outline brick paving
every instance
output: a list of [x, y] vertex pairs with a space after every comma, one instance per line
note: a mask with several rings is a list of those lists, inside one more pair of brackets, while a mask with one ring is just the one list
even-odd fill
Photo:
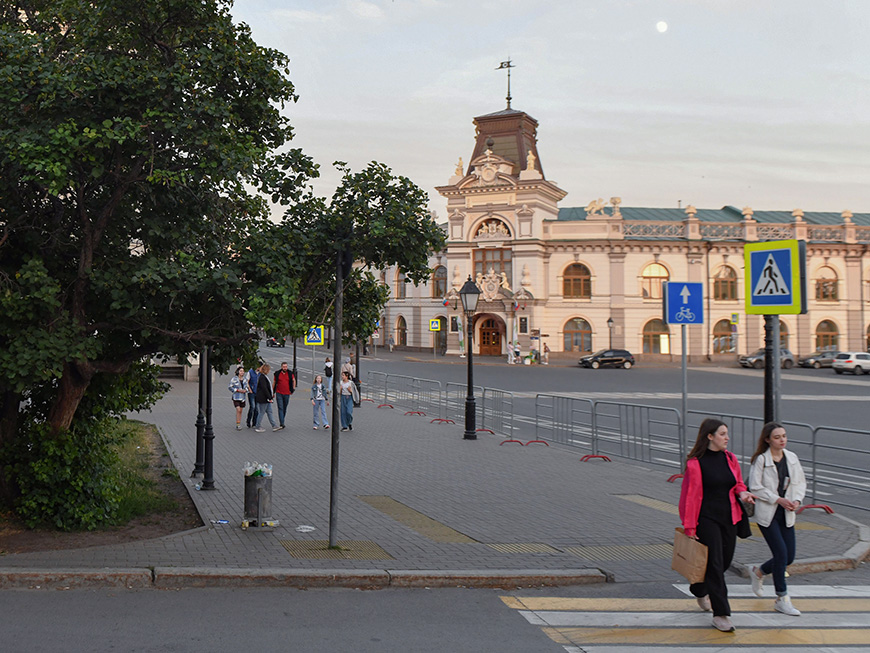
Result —
[[[477, 441], [463, 441], [461, 425], [430, 424], [431, 417], [403, 415], [404, 410], [379, 409], [368, 401], [354, 411], [354, 431], [341, 433], [337, 540], [369, 540], [384, 549], [393, 560], [317, 559], [293, 558], [280, 541], [328, 539], [330, 468], [330, 433], [312, 429], [311, 408], [305, 383], [290, 401], [285, 431], [237, 431], [225, 376], [214, 383], [214, 430], [215, 491], [193, 490], [199, 479], [187, 479], [195, 460], [196, 383], [177, 382], [153, 410], [136, 417], [157, 425], [207, 527], [159, 539], [105, 547], [11, 555], [0, 558], [0, 569], [71, 570], [169, 567], [238, 570], [360, 570], [455, 571], [470, 572], [599, 569], [620, 581], [679, 581], [667, 557], [645, 559], [642, 554], [619, 560], [586, 559], [565, 550], [571, 547], [614, 547], [670, 544], [678, 517], [619, 496], [640, 495], [676, 506], [680, 485], [665, 482], [671, 472], [632, 462], [579, 461], [581, 453], [564, 446], [499, 446], [502, 438], [482, 433]], [[867, 529], [854, 521], [820, 512], [805, 512], [799, 520], [823, 528], [798, 531], [798, 558], [839, 557], [866, 538]], [[256, 460], [273, 464], [273, 517], [281, 522], [276, 529], [243, 529], [243, 462]], [[468, 544], [432, 540], [358, 498], [371, 495], [388, 497], [474, 540]], [[765, 560], [769, 552], [761, 536], [738, 542], [736, 562], [744, 564]], [[541, 544], [548, 553], [505, 553], [488, 544]], [[314, 526], [311, 532], [297, 532], [299, 526]]]

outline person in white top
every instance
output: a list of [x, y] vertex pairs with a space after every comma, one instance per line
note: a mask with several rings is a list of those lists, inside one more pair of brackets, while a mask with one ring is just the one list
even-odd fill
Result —
[[752, 565], [749, 572], [753, 591], [759, 597], [763, 595], [763, 576], [769, 574], [773, 575], [776, 597], [774, 608], [779, 612], [793, 616], [800, 616], [801, 612], [793, 606], [788, 595], [785, 574], [787, 566], [794, 561], [796, 548], [794, 526], [796, 518], [795, 512], [805, 495], [807, 486], [805, 475], [797, 455], [787, 449], [787, 436], [785, 428], [780, 424], [771, 421], [763, 426], [757, 448], [753, 456], [749, 478], [750, 491], [756, 496], [755, 519], [772, 553], [772, 558], [759, 566]]

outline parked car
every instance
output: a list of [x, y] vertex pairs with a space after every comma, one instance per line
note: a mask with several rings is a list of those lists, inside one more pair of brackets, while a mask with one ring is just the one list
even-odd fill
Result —
[[832, 367], [837, 374], [841, 374], [846, 371], [850, 371], [856, 375], [870, 373], [870, 353], [858, 352], [839, 352], [834, 359]]
[[[760, 349], [749, 355], [740, 356], [738, 360], [742, 367], [761, 369], [765, 367], [765, 349]], [[787, 369], [794, 367], [796, 361], [795, 357], [790, 350], [784, 349], [780, 349], [781, 367]]]
[[272, 337], [266, 338], [266, 347], [285, 347], [286, 339], [282, 337], [280, 338]]
[[817, 369], [824, 367], [831, 367], [835, 358], [840, 352], [838, 351], [816, 351], [798, 360], [798, 364], [803, 367], [811, 367]]
[[606, 366], [617, 367], [621, 367], [625, 369], [629, 369], [635, 364], [635, 360], [633, 356], [629, 351], [622, 349], [605, 349], [581, 358], [578, 365], [594, 369]]

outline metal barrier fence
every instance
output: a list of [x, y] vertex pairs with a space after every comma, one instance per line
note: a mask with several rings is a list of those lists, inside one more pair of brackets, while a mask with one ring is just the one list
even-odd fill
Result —
[[[444, 408], [444, 418], [453, 420], [459, 423], [464, 421], [465, 417], [465, 408], [467, 392], [467, 385], [451, 382], [445, 383]], [[483, 411], [484, 407], [482, 401], [476, 401], [476, 423], [480, 426], [483, 422]], [[483, 396], [483, 386], [474, 386], [473, 390], [476, 398]]]
[[588, 449], [592, 454], [597, 454], [597, 441], [595, 437], [594, 404], [592, 400], [545, 394], [537, 394], [535, 400], [535, 438]]
[[385, 399], [384, 403], [397, 405], [423, 411], [440, 417], [442, 403], [441, 401], [442, 387], [442, 382], [401, 375], [387, 374], [385, 382]]

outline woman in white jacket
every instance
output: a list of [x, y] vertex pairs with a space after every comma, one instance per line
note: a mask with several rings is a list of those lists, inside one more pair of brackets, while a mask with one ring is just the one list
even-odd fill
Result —
[[772, 573], [777, 597], [774, 607], [777, 611], [793, 616], [800, 616], [800, 612], [792, 605], [787, 590], [785, 575], [787, 565], [792, 563], [795, 557], [795, 511], [800, 505], [805, 495], [807, 485], [803, 469], [796, 455], [786, 449], [787, 437], [785, 428], [777, 423], [771, 422], [764, 425], [752, 461], [749, 479], [750, 491], [756, 496], [755, 509], [755, 519], [774, 557], [761, 565], [749, 567], [753, 592], [758, 596], [762, 596], [763, 575]]

